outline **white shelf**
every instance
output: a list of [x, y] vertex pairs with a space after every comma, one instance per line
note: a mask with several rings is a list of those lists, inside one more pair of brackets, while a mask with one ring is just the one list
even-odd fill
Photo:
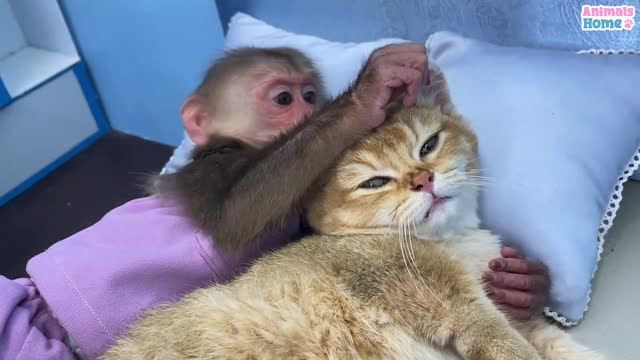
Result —
[[18, 99], [0, 111], [0, 170], [0, 198], [63, 156], [74, 147], [99, 131], [79, 81], [73, 72], [67, 72], [27, 95]]
[[0, 0], [0, 59], [1, 59], [18, 50], [26, 46], [27, 44], [26, 40], [19, 24], [15, 17], [9, 2], [6, 0]]
[[32, 89], [58, 74], [78, 62], [80, 57], [72, 55], [68, 55], [32, 47], [26, 47], [3, 59], [0, 59], [0, 76], [10, 96], [13, 98], [17, 97]]

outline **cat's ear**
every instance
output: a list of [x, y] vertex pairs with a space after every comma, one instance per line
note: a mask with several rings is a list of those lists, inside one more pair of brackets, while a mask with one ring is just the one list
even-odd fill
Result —
[[437, 64], [430, 60], [428, 63], [429, 76], [430, 80], [428, 85], [421, 87], [417, 100], [417, 105], [430, 106], [439, 106], [443, 114], [450, 115], [457, 115], [457, 112], [451, 100], [450, 94], [447, 83], [443, 73]]

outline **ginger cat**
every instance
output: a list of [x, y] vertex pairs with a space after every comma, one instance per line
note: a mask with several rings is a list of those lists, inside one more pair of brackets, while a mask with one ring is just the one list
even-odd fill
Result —
[[175, 304], [160, 307], [147, 313], [103, 356], [103, 360], [138, 359], [425, 359], [559, 359], [603, 359], [601, 355], [574, 342], [568, 334], [540, 318], [526, 323], [511, 323], [483, 292], [481, 277], [488, 261], [499, 254], [499, 239], [487, 230], [480, 229], [477, 212], [478, 182], [476, 163], [477, 141], [473, 132], [453, 109], [442, 73], [434, 68], [431, 72], [432, 82], [424, 92], [419, 107], [397, 111], [388, 122], [345, 154], [309, 206], [309, 221], [321, 235], [311, 236], [261, 258], [245, 273], [230, 283], [197, 290]]

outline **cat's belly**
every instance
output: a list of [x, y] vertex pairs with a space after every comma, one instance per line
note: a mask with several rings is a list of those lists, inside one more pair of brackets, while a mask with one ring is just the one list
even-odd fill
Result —
[[438, 242], [453, 258], [461, 262], [472, 276], [477, 279], [481, 279], [483, 273], [489, 270], [488, 263], [491, 259], [500, 257], [500, 252], [501, 244], [498, 236], [486, 230], [475, 230], [466, 233], [457, 238]]

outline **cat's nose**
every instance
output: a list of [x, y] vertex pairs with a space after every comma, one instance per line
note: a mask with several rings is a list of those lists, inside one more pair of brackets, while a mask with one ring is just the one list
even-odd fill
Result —
[[434, 174], [427, 171], [422, 171], [412, 178], [411, 185], [411, 190], [415, 191], [432, 192], [433, 190]]

